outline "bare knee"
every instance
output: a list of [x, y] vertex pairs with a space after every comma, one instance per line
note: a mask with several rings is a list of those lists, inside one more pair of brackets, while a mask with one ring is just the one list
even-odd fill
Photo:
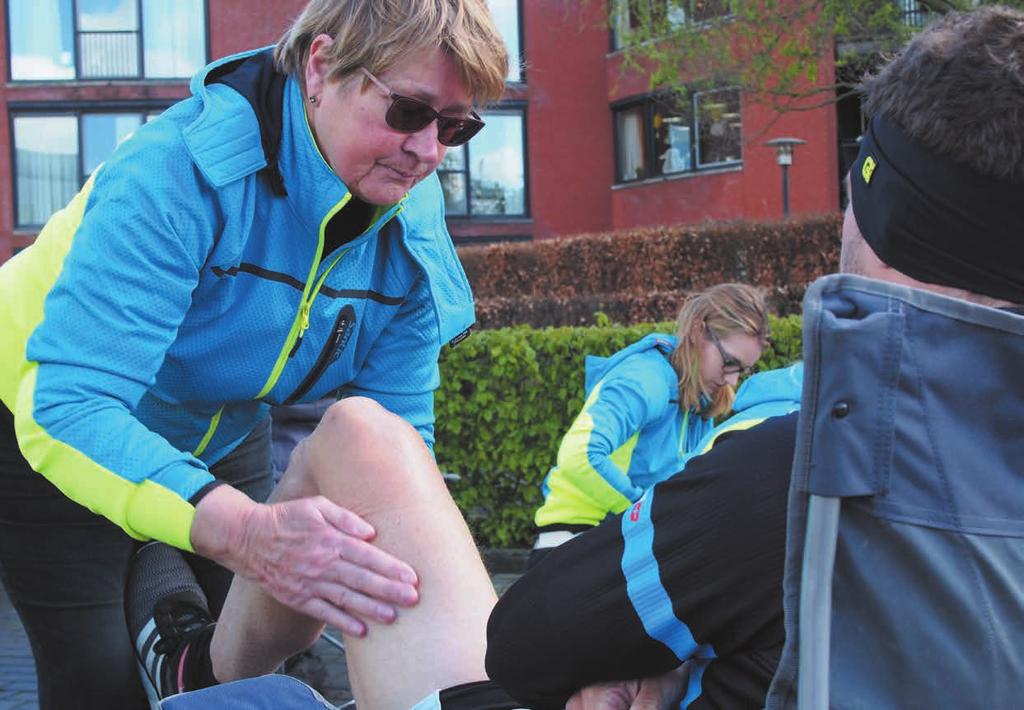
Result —
[[413, 493], [417, 480], [433, 485], [442, 480], [434, 460], [418, 432], [402, 418], [392, 413], [373, 400], [359, 396], [340, 400], [328, 409], [313, 435], [308, 439], [302, 455], [306, 460], [302, 467], [314, 480], [320, 494], [344, 492], [359, 495], [386, 496], [395, 501]]
[[[366, 441], [383, 437], [389, 429], [399, 435], [416, 434], [415, 430], [404, 420], [386, 409], [373, 399], [362, 397], [350, 397], [339, 400], [330, 406], [325, 413], [318, 428], [324, 430], [334, 439], [341, 441], [352, 439], [359, 441]], [[406, 432], [396, 431], [406, 429]]]
[[320, 439], [328, 441], [337, 449], [358, 454], [372, 454], [394, 450], [425, 450], [425, 446], [419, 433], [405, 420], [386, 409], [374, 400], [363, 397], [353, 397], [340, 400], [329, 407], [317, 429]]
[[291, 453], [287, 470], [275, 490], [272, 499], [276, 501], [327, 494], [331, 488], [324, 488], [325, 477], [336, 483], [341, 475], [359, 466], [359, 462], [373, 452], [387, 451], [389, 447], [396, 448], [415, 446], [421, 443], [418, 433], [402, 419], [384, 408], [374, 400], [363, 397], [354, 397], [340, 400], [328, 408], [312, 434], [299, 442]]

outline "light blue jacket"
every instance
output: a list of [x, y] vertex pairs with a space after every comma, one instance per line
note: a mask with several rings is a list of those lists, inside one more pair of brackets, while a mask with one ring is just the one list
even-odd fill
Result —
[[326, 224], [351, 198], [346, 187], [321, 156], [306, 121], [301, 93], [294, 79], [285, 82], [278, 167], [287, 195], [277, 194], [261, 170], [267, 165], [259, 122], [248, 100], [227, 85], [206, 82], [210, 70], [248, 55], [236, 55], [205, 68], [191, 82], [192, 96], [143, 126], [100, 167], [76, 198], [47, 223], [35, 244], [0, 268], [0, 333], [0, 399], [15, 414], [19, 443], [28, 461], [72, 499], [109, 518], [138, 539], [157, 538], [187, 550], [194, 508], [188, 499], [213, 480], [207, 468], [231, 451], [275, 403], [316, 400], [329, 394], [370, 396], [414, 425], [429, 445], [433, 440], [433, 392], [439, 382], [437, 359], [441, 346], [467, 330], [474, 320], [472, 294], [445, 227], [442, 191], [434, 175], [415, 187], [399, 204], [379, 210], [367, 232], [325, 257], [322, 253]]
[[597, 524], [609, 513], [620, 513], [648, 487], [679, 471], [701, 440], [712, 429], [712, 420], [703, 418], [695, 411], [682, 411], [679, 406], [678, 379], [667, 357], [677, 344], [673, 336], [654, 333], [606, 358], [589, 356], [586, 361], [586, 403], [560, 444], [557, 464], [549, 473], [544, 482], [545, 501], [534, 516], [537, 526], [560, 524]]

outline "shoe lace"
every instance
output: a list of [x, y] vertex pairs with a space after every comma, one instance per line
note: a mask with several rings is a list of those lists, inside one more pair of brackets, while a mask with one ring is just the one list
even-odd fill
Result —
[[172, 609], [168, 610], [158, 624], [160, 639], [154, 646], [155, 652], [163, 654], [171, 654], [202, 635], [210, 632], [214, 624], [205, 610], [190, 604], [178, 604]]

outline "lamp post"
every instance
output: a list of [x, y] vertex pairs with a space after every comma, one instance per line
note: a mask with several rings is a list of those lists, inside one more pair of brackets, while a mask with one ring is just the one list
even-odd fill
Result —
[[783, 217], [787, 217], [789, 213], [789, 188], [788, 171], [789, 167], [793, 162], [793, 154], [795, 146], [806, 144], [804, 140], [792, 137], [779, 137], [765, 142], [766, 147], [767, 146], [776, 148], [777, 161], [781, 168], [782, 174], [782, 195]]

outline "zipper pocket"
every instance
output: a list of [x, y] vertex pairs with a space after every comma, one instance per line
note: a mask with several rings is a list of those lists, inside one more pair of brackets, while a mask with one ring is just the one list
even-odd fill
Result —
[[351, 335], [356, 319], [355, 308], [351, 305], [345, 305], [338, 315], [331, 333], [312, 368], [292, 394], [284, 401], [285, 405], [293, 404], [308, 392], [335, 358], [335, 356], [343, 350]]

